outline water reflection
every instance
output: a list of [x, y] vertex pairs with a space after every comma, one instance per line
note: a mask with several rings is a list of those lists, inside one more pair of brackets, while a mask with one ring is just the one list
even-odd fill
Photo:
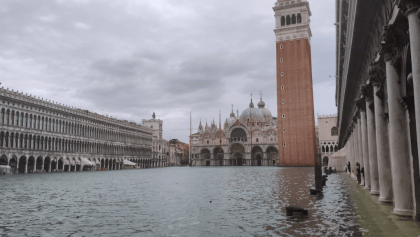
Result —
[[[345, 189], [344, 177], [339, 175], [330, 176], [323, 197], [309, 196], [309, 190], [313, 185], [313, 168], [239, 167], [224, 167], [167, 168], [142, 170], [96, 172], [75, 172], [55, 174], [39, 174], [4, 176], [0, 178], [0, 190], [2, 194], [2, 215], [0, 215], [0, 236], [69, 236], [252, 236], [362, 236], [355, 221], [350, 201]], [[305, 218], [286, 218], [284, 207], [289, 205], [302, 207], [309, 209], [309, 216]]]

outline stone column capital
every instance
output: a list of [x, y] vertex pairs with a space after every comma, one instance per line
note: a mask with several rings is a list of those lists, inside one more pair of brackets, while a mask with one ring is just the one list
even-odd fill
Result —
[[361, 89], [361, 93], [366, 102], [373, 101], [373, 88], [371, 84], [364, 84], [366, 85], [362, 85], [360, 89]]
[[[417, 0], [400, 0], [398, 4], [398, 6], [405, 15], [407, 15], [413, 12], [417, 12], [417, 14], [420, 7], [420, 2]], [[417, 15], [419, 17], [420, 17], [418, 13]]]
[[389, 25], [387, 25], [383, 27], [382, 39], [381, 46], [380, 54], [384, 57], [385, 62], [393, 60], [394, 56], [395, 56], [394, 45], [394, 37], [391, 26]]
[[360, 98], [356, 100], [355, 99], [355, 103], [357, 107], [358, 107], [360, 111], [365, 112], [366, 110], [366, 100], [364, 98]]
[[409, 38], [408, 34], [404, 30], [402, 26], [396, 25], [387, 25], [383, 27], [381, 47], [380, 54], [384, 56], [384, 61], [386, 62], [391, 61], [392, 65], [397, 69], [401, 64], [401, 57], [400, 52], [403, 47], [408, 44]]
[[372, 62], [368, 70], [369, 77], [369, 81], [371, 81], [373, 86], [383, 86], [385, 82], [386, 75], [385, 71], [381, 68], [378, 62]]

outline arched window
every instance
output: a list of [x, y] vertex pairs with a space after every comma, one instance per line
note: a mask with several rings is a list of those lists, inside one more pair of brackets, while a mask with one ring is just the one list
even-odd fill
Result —
[[286, 18], [286, 25], [290, 25], [291, 23], [291, 18], [289, 14]]
[[333, 127], [331, 130], [331, 136], [338, 136], [338, 128], [337, 127]]
[[326, 146], [326, 152], [329, 152], [329, 146]]
[[298, 13], [297, 16], [297, 23], [302, 23], [302, 18], [300, 13]]
[[292, 16], [292, 24], [296, 24], [296, 16], [294, 13]]
[[259, 142], [259, 140], [260, 139], [256, 138], [256, 142]]
[[283, 15], [281, 18], [281, 26], [284, 26], [285, 24], [285, 18]]
[[325, 148], [326, 147], [322, 146], [322, 152], [325, 152]]
[[2, 125], [3, 123], [4, 125], [4, 121], [5, 111], [3, 108], [1, 111], [0, 117]]

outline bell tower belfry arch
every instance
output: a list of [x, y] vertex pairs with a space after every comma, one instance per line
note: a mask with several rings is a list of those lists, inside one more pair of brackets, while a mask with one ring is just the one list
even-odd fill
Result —
[[276, 27], [274, 31], [276, 38], [276, 58], [277, 80], [277, 98], [278, 128], [279, 166], [315, 166], [315, 143], [316, 145], [312, 76], [311, 51], [310, 40], [312, 35], [310, 28], [310, 20], [311, 12], [307, 0], [277, 0], [273, 9], [275, 13]]

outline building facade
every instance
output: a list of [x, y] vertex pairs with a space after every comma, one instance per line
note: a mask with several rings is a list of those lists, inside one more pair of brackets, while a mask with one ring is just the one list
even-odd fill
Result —
[[207, 123], [204, 128], [200, 121], [198, 132], [191, 135], [192, 145], [192, 166], [274, 166], [278, 165], [277, 121], [277, 118], [273, 117], [270, 111], [265, 108], [265, 104], [261, 99], [258, 104], [258, 108], [254, 108], [254, 104], [251, 99], [249, 107], [242, 112], [240, 117], [235, 116], [233, 109], [229, 118], [227, 118], [222, 129], [220, 123], [218, 127], [213, 121], [209, 127]]
[[401, 216], [419, 218], [420, 208], [419, 161], [420, 109], [420, 3], [416, 0], [354, 1], [336, 0], [337, 63], [336, 74], [337, 81], [336, 96], [336, 102], [338, 109], [339, 148], [345, 147], [347, 160], [353, 177], [355, 177], [355, 164], [359, 163], [365, 174], [364, 187], [373, 195], [379, 195], [379, 202], [394, 204], [393, 214]]
[[311, 37], [310, 22], [309, 18], [311, 14], [307, 0], [278, 0], [273, 9], [275, 13], [276, 25], [275, 33], [276, 39], [277, 91], [278, 136], [279, 158], [279, 164], [282, 166], [315, 166], [315, 161], [316, 147], [314, 110], [312, 76], [311, 53], [310, 41]]
[[145, 127], [149, 128], [153, 131], [152, 142], [152, 158], [155, 166], [158, 167], [165, 167], [168, 165], [169, 151], [169, 141], [165, 140], [162, 136], [163, 132], [163, 121], [155, 118], [155, 113], [153, 113], [152, 118], [153, 119], [146, 120], [148, 119], [143, 119], [141, 124]]
[[318, 122], [318, 130], [319, 146], [323, 163], [324, 165], [328, 165], [329, 158], [331, 155], [338, 151], [338, 136], [337, 119], [337, 115], [324, 115], [322, 116], [318, 116], [317, 120]]
[[0, 165], [10, 165], [14, 173], [75, 171], [103, 169], [121, 169], [124, 159], [135, 163], [144, 168], [153, 166], [151, 157], [152, 131], [134, 123], [104, 116], [84, 110], [69, 107], [31, 96], [1, 88], [0, 93]]
[[174, 149], [176, 152], [174, 153], [175, 157], [176, 158], [171, 158], [171, 160], [176, 160], [175, 166], [176, 164], [177, 166], [184, 165], [188, 165], [189, 163], [189, 145], [180, 141], [177, 139], [172, 139], [169, 141], [170, 147], [174, 147]]

